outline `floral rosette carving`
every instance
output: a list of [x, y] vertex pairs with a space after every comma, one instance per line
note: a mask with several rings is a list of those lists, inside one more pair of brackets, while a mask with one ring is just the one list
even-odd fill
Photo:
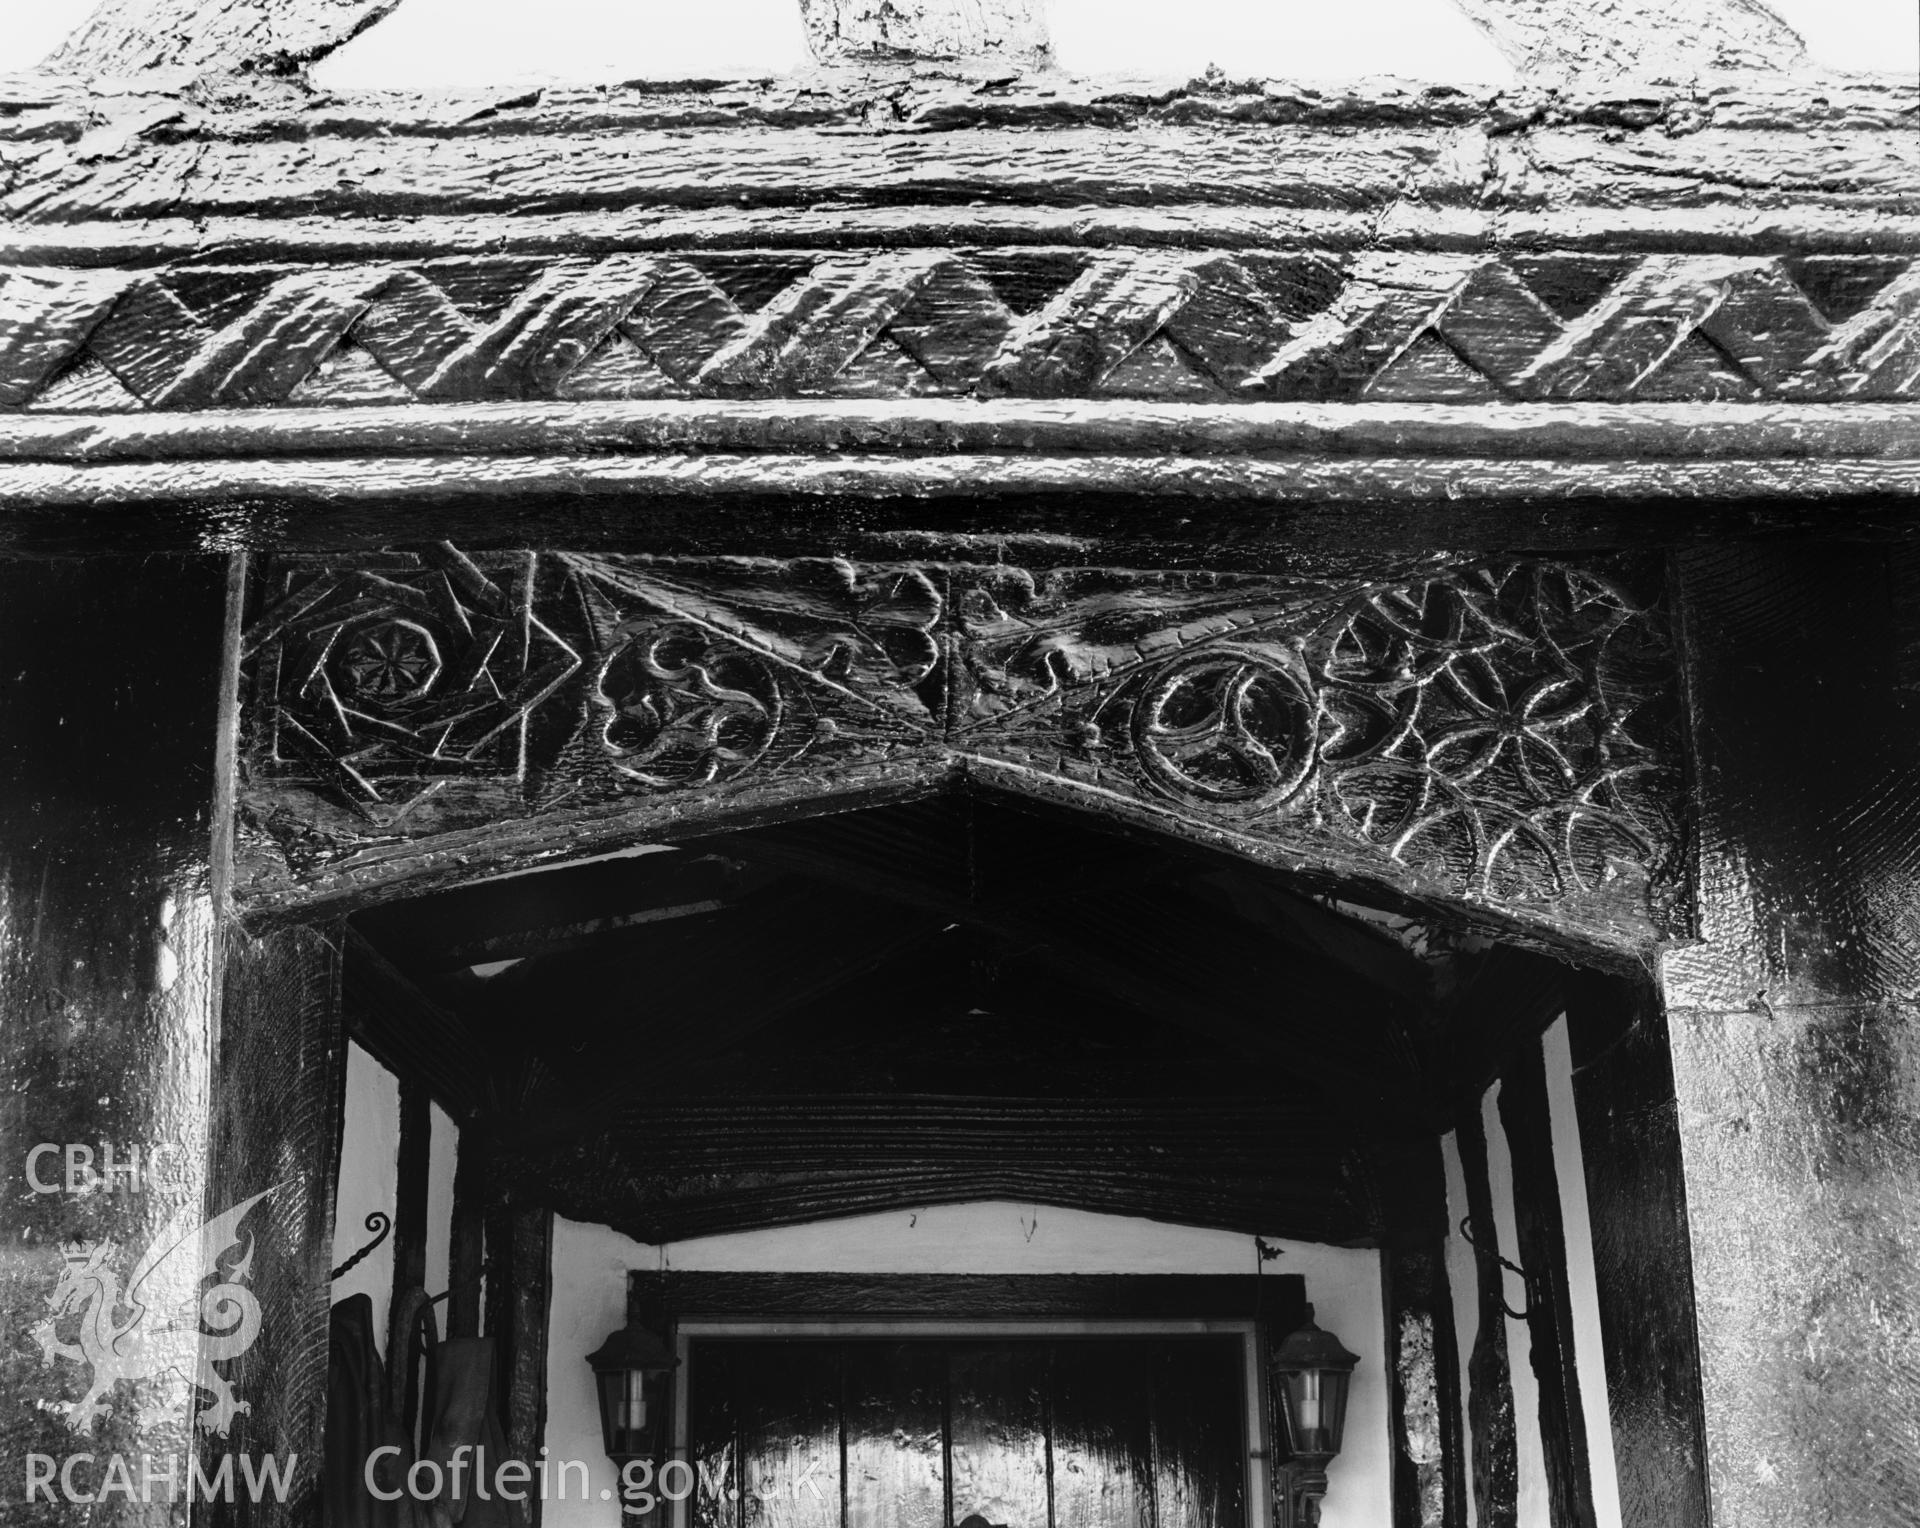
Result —
[[1672, 783], [1665, 753], [1670, 657], [1646, 608], [1601, 575], [1552, 564], [1532, 563], [1451, 572], [1424, 582], [1368, 589], [1301, 633], [1254, 622], [1234, 640], [1186, 651], [1112, 697], [1126, 709], [1136, 765], [1158, 792], [1212, 812], [1244, 817], [1313, 807], [1323, 821], [1341, 822], [1403, 863], [1505, 899], [1554, 897], [1604, 882], [1623, 864], [1648, 866], [1669, 834], [1663, 803]]
[[1659, 834], [1661, 759], [1627, 725], [1660, 686], [1662, 658], [1639, 603], [1603, 577], [1555, 565], [1525, 564], [1509, 568], [1469, 570], [1415, 586], [1368, 592], [1323, 629], [1315, 645], [1323, 721], [1321, 746], [1331, 797], [1358, 832], [1406, 862], [1439, 870], [1504, 897], [1553, 896], [1607, 879], [1616, 859], [1644, 863], [1653, 857]]

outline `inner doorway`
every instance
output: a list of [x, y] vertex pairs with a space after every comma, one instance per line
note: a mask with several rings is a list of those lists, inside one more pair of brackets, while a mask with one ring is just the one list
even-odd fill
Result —
[[1423, 1185], [1404, 1160], [1431, 1150], [1446, 1109], [1432, 1010], [1435, 962], [1417, 957], [1386, 920], [1372, 925], [1270, 870], [1153, 837], [1106, 832], [1084, 813], [952, 794], [708, 836], [666, 849], [485, 883], [358, 914], [364, 1014], [380, 1024], [379, 971], [447, 1017], [447, 1042], [429, 1060], [467, 1093], [495, 1101], [493, 1174], [499, 1190], [649, 1243], [929, 1203], [1008, 1198], [1342, 1245], [1375, 1245], [1407, 1215], [1441, 1235], [1437, 1166]]
[[[1458, 1506], [1466, 1491], [1470, 1389], [1510, 1394], [1486, 1447], [1539, 1469], [1569, 1498], [1585, 1490], [1586, 1446], [1565, 1284], [1509, 1285], [1507, 1269], [1563, 1260], [1553, 1174], [1581, 1169], [1555, 1161], [1540, 1071], [1541, 1034], [1567, 1006], [1569, 967], [1371, 887], [1290, 872], [1047, 804], [952, 788], [935, 795], [773, 820], [361, 909], [348, 928], [344, 1008], [355, 1040], [460, 1120], [445, 1330], [498, 1343], [503, 1431], [518, 1456], [596, 1454], [586, 1354], [630, 1319], [670, 1341], [704, 1305], [629, 1306], [621, 1282], [726, 1239], [792, 1233], [819, 1253], [837, 1226], [969, 1205], [1034, 1206], [1231, 1236], [1237, 1262], [1206, 1272], [1255, 1280], [1271, 1247], [1359, 1253], [1369, 1261], [1367, 1299], [1346, 1299], [1340, 1335], [1365, 1356], [1353, 1394], [1368, 1418], [1368, 1483], [1334, 1472], [1335, 1528]], [[672, 1528], [1256, 1528], [1288, 1520], [1287, 1459], [1254, 1470], [1251, 1459], [1279, 1447], [1253, 1384], [1230, 1385], [1193, 1350], [1069, 1346], [1058, 1328], [1020, 1339], [941, 1329], [882, 1337], [847, 1326], [828, 1332], [686, 1330], [685, 1387], [671, 1411], [679, 1458], [731, 1483]], [[798, 1448], [834, 1467], [838, 1496], [760, 1501], [755, 1477]], [[595, 1503], [551, 1503], [555, 1528], [611, 1528]], [[1593, 1008], [1587, 1052], [1612, 1044], [1632, 1010]], [[734, 1306], [746, 1322], [796, 1319], [801, 1308]], [[731, 1263], [738, 1272], [839, 1268], [828, 1263]], [[425, 1233], [396, 1230], [396, 1269]], [[1030, 1269], [1017, 1252], [993, 1273], [1083, 1272]]]
[[694, 1528], [1247, 1528], [1249, 1448], [1260, 1435], [1258, 1415], [1249, 1416], [1252, 1334], [1080, 1334], [979, 1337], [695, 1336], [686, 1343], [686, 1454], [697, 1471]]

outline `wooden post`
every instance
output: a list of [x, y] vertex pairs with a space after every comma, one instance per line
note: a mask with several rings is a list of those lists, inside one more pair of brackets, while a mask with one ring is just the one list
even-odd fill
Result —
[[1393, 1528], [1464, 1528], [1464, 1464], [1457, 1378], [1458, 1360], [1443, 1248], [1437, 1245], [1389, 1248], [1384, 1255], [1390, 1422], [1393, 1436]]
[[389, 1316], [388, 1362], [390, 1371], [401, 1362], [410, 1333], [397, 1324], [403, 1313], [401, 1297], [409, 1290], [425, 1287], [431, 1132], [431, 1101], [425, 1084], [413, 1078], [400, 1079], [400, 1130], [397, 1159], [393, 1241], [394, 1251], [393, 1300]]
[[1469, 1363], [1468, 1420], [1471, 1444], [1473, 1490], [1479, 1528], [1517, 1528], [1518, 1469], [1514, 1406], [1506, 1332], [1505, 1277], [1495, 1242], [1492, 1194], [1488, 1173], [1487, 1145], [1478, 1107], [1462, 1108], [1455, 1129], [1475, 1235], [1473, 1243], [1478, 1284], [1479, 1324]]
[[1588, 1202], [1608, 1401], [1624, 1528], [1704, 1528], [1708, 1521], [1706, 1452], [1685, 1184], [1666, 1024], [1653, 994], [1617, 978], [1589, 977], [1568, 982], [1567, 1005], [1575, 1097]]
[[293, 1476], [285, 1500], [253, 1499], [241, 1479], [233, 1501], [213, 1503], [209, 1521], [224, 1528], [267, 1528], [312, 1522], [317, 1510], [326, 1407], [333, 1212], [340, 1121], [336, 1109], [346, 1050], [339, 1015], [339, 938], [337, 928], [290, 927], [256, 937], [230, 933], [219, 1062], [210, 1202], [216, 1211], [269, 1188], [253, 1246], [251, 1284], [262, 1313], [258, 1340], [226, 1370], [237, 1394], [252, 1408], [236, 1421], [231, 1437], [202, 1443], [211, 1469], [221, 1455], [272, 1456], [286, 1463]]
[[[113, 1379], [114, 1356], [81, 1335], [80, 1320], [108, 1294], [77, 1279], [57, 1311], [48, 1302], [93, 1252], [121, 1295], [136, 1264], [177, 1214], [188, 1229], [229, 1204], [207, 1198], [221, 975], [212, 835], [226, 577], [225, 559], [201, 557], [0, 563], [0, 1089], [0, 1250], [10, 1274], [0, 1285], [0, 1393], [0, 1455], [10, 1461], [9, 1499], [19, 1502], [25, 1460], [96, 1456], [72, 1476], [79, 1491], [97, 1491], [106, 1455], [145, 1456], [184, 1475], [195, 1413], [216, 1399], [178, 1377], [140, 1371], [146, 1405]], [[43, 1525], [147, 1523], [147, 1510], [115, 1496], [91, 1508], [69, 1501], [57, 1483], [16, 1512]], [[280, 1220], [254, 1213], [242, 1234], [255, 1237], [257, 1280], [278, 1279]], [[272, 1186], [269, 1164], [257, 1163], [263, 1175], [247, 1192]]]
[[1540, 1432], [1545, 1461], [1551, 1518], [1555, 1528], [1593, 1528], [1594, 1518], [1585, 1421], [1578, 1387], [1563, 1227], [1541, 1048], [1537, 1036], [1514, 1048], [1503, 1074], [1499, 1097], [1500, 1120], [1511, 1151], [1518, 1258], [1528, 1275], [1527, 1320], [1529, 1355], [1540, 1393]]
[[511, 1457], [533, 1461], [543, 1441], [546, 1422], [547, 1336], [551, 1294], [552, 1212], [528, 1208], [515, 1215], [514, 1226], [511, 1363], [502, 1369], [508, 1401], [507, 1443]]

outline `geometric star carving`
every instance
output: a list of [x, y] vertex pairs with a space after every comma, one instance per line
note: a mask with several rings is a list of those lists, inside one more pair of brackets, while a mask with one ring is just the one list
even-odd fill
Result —
[[580, 654], [532, 612], [534, 556], [525, 552], [470, 556], [445, 545], [423, 553], [390, 555], [331, 569], [317, 559], [279, 559], [273, 600], [244, 635], [244, 648], [254, 683], [252, 729], [256, 759], [274, 778], [309, 783], [373, 820], [389, 820], [444, 785], [455, 780], [518, 783], [525, 770], [525, 730], [530, 712], [580, 667]]

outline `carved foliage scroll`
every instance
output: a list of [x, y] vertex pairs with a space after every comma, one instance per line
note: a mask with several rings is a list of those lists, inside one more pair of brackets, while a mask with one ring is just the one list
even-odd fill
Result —
[[1632, 568], [1581, 568], [1541, 561], [1457, 564], [1348, 584], [1217, 573], [535, 553], [468, 555], [446, 548], [339, 562], [283, 557], [261, 579], [249, 633], [248, 823], [296, 875], [310, 875], [378, 843], [585, 807], [618, 811], [807, 796], [917, 762], [976, 759], [1051, 790], [1090, 790], [1259, 844], [1336, 846], [1428, 888], [1503, 901], [1549, 901], [1658, 873], [1671, 851], [1677, 763], [1674, 669], [1656, 593]]
[[612, 253], [599, 258], [470, 258], [406, 265], [199, 267], [156, 271], [0, 269], [0, 408], [75, 412], [319, 405], [765, 397], [924, 398], [1137, 397], [1175, 402], [1368, 399], [1400, 402], [1804, 400], [1913, 397], [1920, 382], [1920, 264], [1862, 256], [1798, 260], [1689, 254], [1512, 256], [1266, 251], [908, 249], [825, 253]]

